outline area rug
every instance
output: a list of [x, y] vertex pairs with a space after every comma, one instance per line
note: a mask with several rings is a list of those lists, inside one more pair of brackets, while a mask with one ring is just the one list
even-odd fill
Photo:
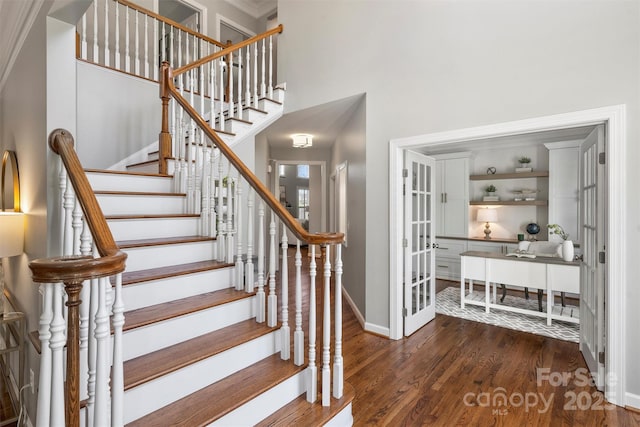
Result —
[[[573, 342], [579, 342], [579, 325], [560, 321], [553, 321], [551, 326], [546, 325], [546, 319], [523, 314], [504, 311], [492, 308], [491, 313], [486, 313], [484, 307], [466, 304], [464, 310], [460, 306], [460, 288], [448, 287], [436, 294], [436, 313], [447, 315], [507, 328], [541, 335]], [[537, 310], [537, 300], [535, 293], [530, 300], [509, 295], [505, 299], [504, 304], [533, 310]]]

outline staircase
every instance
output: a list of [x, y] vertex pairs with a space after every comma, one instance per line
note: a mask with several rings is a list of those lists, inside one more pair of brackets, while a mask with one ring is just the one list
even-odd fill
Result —
[[[62, 258], [32, 261], [33, 281], [40, 283], [43, 303], [39, 332], [41, 356], [37, 425], [140, 426], [351, 425], [352, 386], [344, 383], [341, 326], [342, 235], [327, 233], [308, 234], [229, 148], [259, 132], [281, 116], [285, 90], [271, 85], [271, 60], [265, 73], [265, 42], [282, 27], [234, 46], [213, 49], [213, 56], [194, 65], [184, 65], [174, 72], [165, 61], [159, 75], [164, 118], [160, 139], [118, 170], [81, 170], [70, 134], [59, 129], [51, 133], [50, 146], [61, 156], [60, 187]], [[226, 58], [245, 57], [248, 73], [229, 79], [237, 82], [236, 97], [222, 79]], [[135, 6], [124, 0], [106, 0], [105, 9], [112, 2], [125, 5], [128, 14]], [[262, 80], [258, 85], [258, 50], [262, 46]], [[301, 244], [311, 244], [304, 265]], [[321, 247], [320, 265], [316, 265], [316, 247]], [[299, 240], [287, 242], [287, 235], [293, 233]], [[134, 13], [149, 14], [142, 8]]]

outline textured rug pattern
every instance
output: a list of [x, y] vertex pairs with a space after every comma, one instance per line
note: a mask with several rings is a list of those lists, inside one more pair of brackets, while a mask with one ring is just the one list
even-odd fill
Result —
[[[545, 318], [500, 310], [492, 308], [490, 313], [486, 313], [484, 307], [466, 304], [464, 310], [460, 306], [460, 288], [449, 287], [436, 294], [436, 312], [442, 314], [521, 331], [528, 332], [572, 342], [579, 342], [579, 325], [571, 323], [554, 320], [551, 326], [547, 326]], [[537, 311], [538, 305], [535, 292], [529, 300], [509, 295], [505, 297], [504, 305], [519, 307]], [[485, 294], [481, 291], [482, 300]]]

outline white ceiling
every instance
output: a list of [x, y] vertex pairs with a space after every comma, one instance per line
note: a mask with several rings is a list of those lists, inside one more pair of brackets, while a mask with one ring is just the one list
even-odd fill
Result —
[[313, 147], [322, 149], [331, 148], [338, 134], [349, 120], [358, 104], [363, 100], [363, 95], [357, 95], [285, 115], [261, 133], [267, 137], [269, 145], [273, 148], [292, 148], [292, 142], [291, 135], [299, 133], [311, 134], [313, 138]]
[[277, 0], [225, 0], [229, 3], [248, 14], [257, 19], [261, 18], [277, 9]]

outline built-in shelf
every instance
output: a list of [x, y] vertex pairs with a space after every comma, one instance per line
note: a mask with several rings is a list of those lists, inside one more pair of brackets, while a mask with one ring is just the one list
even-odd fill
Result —
[[521, 201], [506, 200], [504, 201], [470, 201], [469, 204], [472, 205], [487, 205], [485, 206], [494, 205], [500, 205], [504, 206], [508, 205], [513, 206], [523, 206], [527, 205], [536, 206], [547, 206], [548, 202], [547, 200], [522, 201]]
[[550, 172], [546, 171], [534, 171], [532, 172], [511, 173], [493, 174], [475, 175], [471, 175], [469, 179], [472, 181], [487, 180], [515, 179], [531, 178], [548, 177]]

